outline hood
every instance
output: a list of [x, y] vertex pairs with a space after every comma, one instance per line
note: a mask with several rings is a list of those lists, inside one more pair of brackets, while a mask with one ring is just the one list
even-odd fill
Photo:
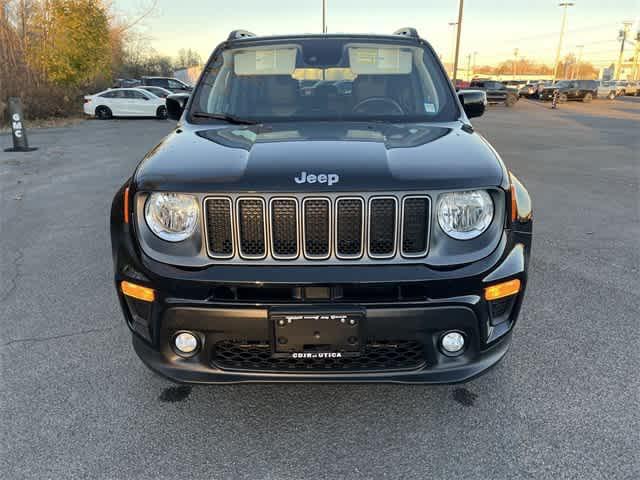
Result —
[[187, 124], [179, 127], [148, 153], [137, 169], [134, 179], [138, 190], [154, 191], [211, 192], [257, 192], [374, 191], [471, 188], [501, 185], [506, 172], [497, 154], [481, 136], [458, 124], [435, 125], [397, 125], [385, 123], [364, 123], [306, 122], [297, 124], [200, 126]]

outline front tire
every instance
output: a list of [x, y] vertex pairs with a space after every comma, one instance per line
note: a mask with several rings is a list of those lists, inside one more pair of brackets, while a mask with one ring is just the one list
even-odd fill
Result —
[[582, 100], [584, 103], [588, 103], [592, 101], [592, 94], [590, 93], [586, 93]]
[[112, 112], [109, 107], [103, 106], [98, 106], [95, 111], [95, 117], [98, 119], [103, 120], [107, 120], [112, 118], [113, 116]]
[[511, 107], [515, 104], [516, 100], [513, 98], [514, 97], [508, 96], [505, 101], [505, 106], [507, 107]]
[[614, 100], [616, 96], [615, 92], [611, 91], [613, 92], [610, 92], [607, 96], [608, 99], [610, 100]]
[[561, 103], [566, 103], [568, 101], [568, 97], [567, 94], [563, 94], [565, 93], [561, 94], [560, 93], [558, 100]]
[[156, 112], [156, 118], [160, 120], [165, 120], [168, 118], [168, 114], [166, 106], [159, 106]]

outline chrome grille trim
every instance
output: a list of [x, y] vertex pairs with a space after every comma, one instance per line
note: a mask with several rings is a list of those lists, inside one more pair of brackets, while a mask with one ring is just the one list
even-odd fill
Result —
[[[202, 230], [202, 255], [213, 262], [237, 265], [249, 264], [274, 266], [286, 262], [298, 265], [320, 263], [328, 265], [385, 264], [419, 262], [429, 255], [432, 231], [431, 226], [434, 204], [432, 200], [434, 192], [420, 191], [404, 191], [400, 192], [324, 192], [316, 194], [312, 193], [238, 193], [200, 194]], [[373, 200], [391, 198], [395, 207], [395, 222], [394, 249], [392, 253], [381, 255], [370, 252], [371, 213], [370, 205]], [[328, 254], [320, 256], [306, 252], [304, 212], [304, 206], [308, 200], [320, 200], [327, 202], [329, 219], [328, 231], [329, 235]], [[207, 203], [209, 199], [221, 199], [231, 204], [232, 240], [233, 256], [220, 256], [213, 253], [210, 248], [209, 237], [211, 226], [207, 218]], [[359, 256], [351, 255], [343, 255], [339, 254], [338, 223], [338, 208], [341, 200], [360, 201], [362, 206], [361, 227], [361, 251]], [[403, 252], [404, 225], [404, 209], [405, 201], [415, 197], [425, 198], [428, 203], [425, 219], [427, 226], [426, 251], [419, 254]], [[295, 202], [297, 255], [280, 256], [275, 253], [272, 203], [278, 200]], [[239, 222], [240, 210], [239, 205], [242, 200], [256, 200], [261, 203], [263, 220], [262, 237], [265, 241], [264, 254], [257, 256], [242, 251]], [[285, 235], [281, 238], [293, 240], [293, 235]], [[292, 219], [288, 216], [287, 225], [293, 226]], [[354, 235], [346, 235], [345, 239], [355, 239]], [[386, 219], [390, 221], [390, 216], [380, 216], [382, 220]], [[349, 218], [356, 218], [351, 212]], [[345, 234], [349, 230], [342, 230]]]
[[[236, 199], [235, 205], [236, 213], [236, 232], [239, 256], [244, 259], [251, 260], [260, 260], [266, 258], [268, 254], [267, 223], [266, 204], [264, 198], [255, 196], [241, 196]], [[242, 248], [240, 208], [240, 202], [250, 200], [258, 201], [262, 204], [263, 232], [264, 255], [248, 255], [243, 253]]]
[[[368, 225], [367, 234], [367, 252], [369, 257], [373, 259], [389, 259], [395, 257], [397, 252], [398, 234], [398, 199], [394, 196], [373, 196], [369, 198], [367, 211], [368, 209], [367, 221]], [[371, 252], [371, 224], [372, 202], [376, 200], [382, 200], [384, 199], [389, 199], [394, 201], [395, 208], [394, 211], [394, 231], [393, 250], [388, 254], [376, 254]]]
[[[432, 203], [430, 197], [427, 195], [416, 195], [411, 194], [403, 196], [402, 200], [402, 210], [400, 218], [400, 234], [399, 238], [401, 254], [404, 258], [422, 258], [428, 254], [430, 243], [431, 227]], [[423, 198], [427, 200], [426, 223], [426, 237], [425, 248], [422, 252], [408, 253], [404, 252], [404, 234], [405, 212], [405, 204], [408, 199], [412, 199], [414, 198]]]
[[[203, 208], [204, 224], [204, 231], [207, 254], [210, 258], [225, 260], [235, 257], [236, 253], [236, 227], [234, 219], [234, 213], [233, 202], [231, 198], [224, 196], [208, 196], [203, 199], [204, 210]], [[231, 240], [232, 246], [230, 255], [221, 255], [213, 253], [210, 249], [209, 234], [208, 230], [209, 222], [207, 221], [208, 215], [207, 204], [209, 200], [222, 200], [228, 202], [229, 206], [230, 221], [231, 227]]]
[[[271, 255], [275, 260], [294, 260], [300, 256], [301, 239], [300, 238], [300, 224], [301, 226], [299, 203], [295, 197], [283, 196], [274, 196], [269, 199], [268, 217], [269, 219], [269, 244]], [[280, 201], [278, 200], [293, 201], [295, 205], [296, 240], [296, 251], [295, 255], [280, 255], [276, 253], [276, 248], [274, 247], [273, 218], [273, 214], [272, 205], [274, 201]]]
[[[325, 260], [330, 258], [332, 254], [332, 223], [331, 219], [332, 217], [332, 203], [330, 199], [326, 197], [314, 196], [304, 197], [302, 204], [302, 217], [301, 221], [302, 241], [303, 252], [305, 257], [310, 260]], [[311, 255], [307, 252], [305, 224], [306, 222], [306, 211], [305, 206], [308, 201], [319, 201], [317, 200], [326, 202], [328, 206], [328, 246], [326, 255]]]
[[[366, 238], [365, 235], [366, 227], [365, 223], [366, 215], [365, 202], [363, 198], [355, 196], [340, 196], [335, 201], [335, 206], [333, 218], [334, 228], [335, 233], [334, 237], [334, 249], [336, 258], [346, 260], [353, 260], [360, 259], [364, 255]], [[338, 234], [339, 203], [346, 200], [355, 200], [360, 202], [362, 211], [361, 214], [361, 238], [360, 253], [353, 255], [340, 254], [338, 242], [339, 241]]]

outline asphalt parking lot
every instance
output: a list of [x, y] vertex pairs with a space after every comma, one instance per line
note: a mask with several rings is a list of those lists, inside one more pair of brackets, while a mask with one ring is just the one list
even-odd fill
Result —
[[[496, 107], [474, 123], [531, 191], [535, 208], [534, 254], [528, 293], [510, 352], [502, 363], [485, 375], [467, 384], [450, 386], [357, 385], [243, 385], [178, 387], [150, 373], [135, 356], [114, 294], [107, 217], [112, 196], [142, 156], [172, 127], [172, 123], [152, 120], [85, 121], [74, 126], [30, 131], [30, 141], [39, 151], [23, 154], [0, 152], [0, 346], [1, 476], [8, 479], [47, 478], [157, 479], [161, 478], [264, 479], [366, 478], [565, 479], [640, 479], [640, 304], [638, 289], [640, 270], [640, 98], [624, 98], [612, 102], [570, 103], [552, 111], [547, 104], [524, 100], [512, 108]], [[0, 148], [9, 147], [9, 135], [1, 134]]]

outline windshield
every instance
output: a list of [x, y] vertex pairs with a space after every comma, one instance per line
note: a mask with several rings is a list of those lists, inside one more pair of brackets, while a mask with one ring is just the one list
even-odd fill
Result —
[[554, 86], [559, 88], [568, 87], [572, 84], [571, 83], [570, 81], [557, 81]]
[[271, 121], [337, 120], [428, 121], [452, 121], [458, 119], [459, 111], [447, 80], [430, 50], [414, 44], [380, 40], [372, 41], [350, 38], [312, 38], [292, 41], [270, 42], [257, 42], [252, 45], [224, 50], [207, 68], [198, 87], [190, 111], [191, 121], [211, 121], [213, 116], [260, 122]]

